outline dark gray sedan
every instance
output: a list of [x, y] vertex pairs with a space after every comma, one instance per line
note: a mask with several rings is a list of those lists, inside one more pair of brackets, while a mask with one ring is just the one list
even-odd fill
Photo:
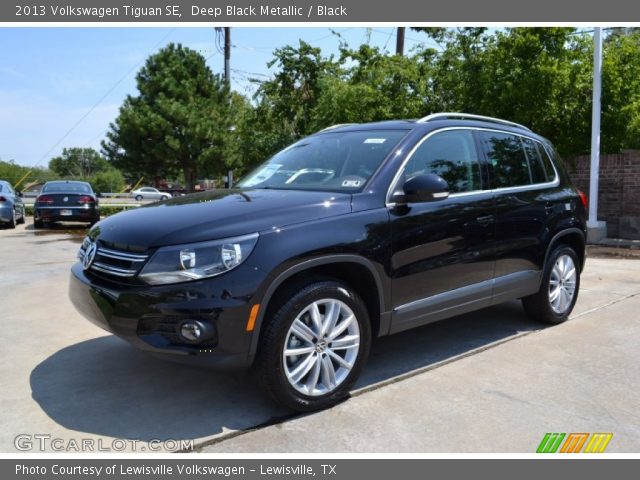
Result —
[[55, 222], [81, 222], [93, 225], [100, 220], [100, 214], [97, 196], [88, 183], [77, 181], [50, 181], [44, 185], [34, 204], [34, 228], [41, 228]]
[[10, 228], [15, 228], [16, 224], [20, 224], [25, 222], [25, 207], [22, 199], [19, 193], [15, 191], [15, 190], [9, 182], [0, 179], [0, 225], [6, 225]]

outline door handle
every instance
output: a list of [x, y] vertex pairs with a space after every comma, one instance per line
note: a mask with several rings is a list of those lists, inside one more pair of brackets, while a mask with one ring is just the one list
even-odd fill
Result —
[[489, 224], [494, 221], [494, 215], [488, 215], [484, 216], [481, 216], [476, 218], [477, 223], [481, 224], [481, 225], [485, 226]]

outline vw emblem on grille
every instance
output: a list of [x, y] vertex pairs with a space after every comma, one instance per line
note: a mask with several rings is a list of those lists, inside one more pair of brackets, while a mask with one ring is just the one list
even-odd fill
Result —
[[95, 242], [91, 242], [89, 246], [88, 246], [86, 250], [82, 261], [82, 265], [84, 270], [88, 270], [91, 266], [95, 257], [97, 250], [97, 246]]
[[68, 202], [68, 198], [66, 195], [63, 199], [64, 202]]

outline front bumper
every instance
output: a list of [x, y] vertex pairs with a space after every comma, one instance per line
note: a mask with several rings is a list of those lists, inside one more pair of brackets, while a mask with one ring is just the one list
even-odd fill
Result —
[[[164, 286], [135, 286], [106, 282], [85, 272], [79, 262], [72, 267], [69, 290], [69, 296], [76, 309], [87, 319], [98, 326], [126, 340], [138, 348], [165, 359], [178, 362], [220, 369], [236, 369], [249, 367], [253, 359], [250, 353], [252, 332], [247, 332], [246, 327], [252, 305], [258, 302], [253, 298], [259, 286], [267, 275], [254, 267], [244, 265], [222, 276], [205, 280]], [[177, 335], [177, 327], [183, 320], [198, 320], [212, 323], [216, 333], [214, 338], [198, 346], [182, 342]]]

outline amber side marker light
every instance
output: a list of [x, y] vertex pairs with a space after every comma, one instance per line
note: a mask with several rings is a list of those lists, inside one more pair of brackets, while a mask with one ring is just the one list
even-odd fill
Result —
[[258, 314], [260, 306], [260, 304], [254, 304], [252, 308], [251, 309], [250, 313], [246, 327], [246, 332], [250, 332], [254, 330], [255, 324]]

